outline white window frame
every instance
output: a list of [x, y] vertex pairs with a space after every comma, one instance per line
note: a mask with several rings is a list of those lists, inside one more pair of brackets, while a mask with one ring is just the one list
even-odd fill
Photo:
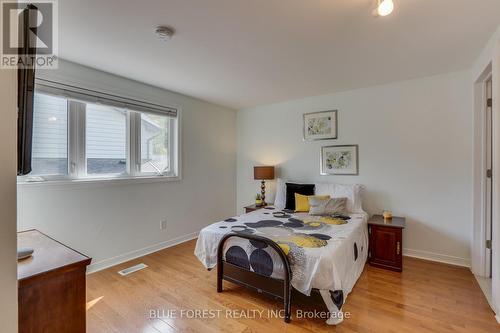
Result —
[[69, 170], [68, 174], [70, 179], [74, 179], [85, 178], [86, 174], [86, 104], [78, 101], [68, 100], [70, 120], [68, 129], [69, 139], [69, 143], [68, 147], [69, 151], [68, 156], [70, 156], [69, 165]]
[[[29, 175], [18, 177], [18, 185], [66, 184], [83, 183], [107, 183], [116, 181], [122, 183], [131, 182], [176, 181], [181, 179], [180, 168], [180, 123], [181, 111], [180, 107], [175, 107], [176, 117], [170, 116], [169, 145], [169, 171], [165, 173], [145, 172], [140, 171], [141, 159], [141, 114], [146, 112], [137, 111], [125, 108], [127, 112], [126, 129], [127, 151], [126, 156], [126, 174], [117, 174], [87, 175], [86, 138], [86, 105], [94, 102], [90, 101], [83, 101], [60, 94], [43, 91], [35, 91], [42, 94], [66, 98], [68, 117], [67, 127], [68, 143], [68, 175]], [[164, 115], [159, 112], [152, 113], [169, 117], [169, 113]]]

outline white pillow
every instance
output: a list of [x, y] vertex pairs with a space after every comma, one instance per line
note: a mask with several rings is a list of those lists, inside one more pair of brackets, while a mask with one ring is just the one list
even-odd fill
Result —
[[362, 186], [356, 184], [352, 185], [348, 185], [336, 184], [334, 197], [348, 197], [347, 204], [347, 208], [349, 212], [356, 213], [363, 213], [362, 202]]
[[328, 195], [333, 198], [334, 198], [335, 188], [336, 184], [330, 183], [315, 183], [315, 195], [321, 195], [319, 196]]
[[339, 198], [346, 197], [347, 199], [346, 208], [348, 212], [355, 213], [363, 213], [362, 204], [362, 193], [363, 186], [358, 184], [350, 185], [327, 183], [316, 183], [315, 186], [316, 191], [315, 192], [316, 195], [329, 195], [333, 198]]
[[276, 185], [276, 193], [275, 198], [274, 205], [276, 208], [281, 210], [285, 208], [286, 204], [286, 180], [279, 178], [277, 178]]

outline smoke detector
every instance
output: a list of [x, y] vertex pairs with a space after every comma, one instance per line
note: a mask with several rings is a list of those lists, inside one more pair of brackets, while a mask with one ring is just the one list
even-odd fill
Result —
[[160, 40], [167, 41], [171, 39], [175, 32], [176, 31], [172, 28], [167, 26], [159, 26], [155, 28], [155, 33]]

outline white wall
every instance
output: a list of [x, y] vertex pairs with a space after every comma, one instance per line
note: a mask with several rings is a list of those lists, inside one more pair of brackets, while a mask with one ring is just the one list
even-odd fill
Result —
[[[258, 182], [253, 180], [252, 167], [259, 164], [278, 165], [282, 177], [298, 181], [316, 181], [364, 184], [367, 189], [364, 199], [364, 207], [370, 214], [379, 213], [384, 209], [392, 209], [395, 215], [407, 216], [407, 227], [404, 233], [404, 246], [406, 254], [466, 265], [470, 265], [470, 257], [472, 189], [472, 89], [469, 72], [460, 72], [437, 76], [346, 92], [314, 97], [238, 111], [237, 205], [240, 212], [243, 206], [252, 202], [254, 194], [259, 191]], [[336, 144], [359, 144], [360, 171], [359, 176], [319, 176], [320, 146]], [[339, 109], [339, 140], [302, 142], [302, 113], [322, 110]]]
[[17, 264], [16, 206], [16, 138], [17, 120], [16, 95], [17, 91], [16, 78], [16, 71], [1, 69], [0, 74], [0, 111], [1, 115], [0, 128], [0, 154], [1, 158], [0, 169], [0, 290], [0, 317], [1, 331], [7, 333], [17, 332]]
[[[182, 146], [182, 180], [173, 182], [117, 184], [34, 185], [30, 184], [18, 186], [19, 206], [19, 229], [36, 228], [93, 258], [94, 270], [162, 247], [194, 236], [202, 227], [235, 214], [236, 133], [235, 129], [236, 115], [235, 111], [187, 97], [70, 63], [61, 61], [59, 70], [38, 74], [43, 77], [102, 91], [119, 94], [156, 103], [180, 106], [182, 110], [181, 126]], [[161, 219], [167, 219], [167, 231], [160, 231]]]

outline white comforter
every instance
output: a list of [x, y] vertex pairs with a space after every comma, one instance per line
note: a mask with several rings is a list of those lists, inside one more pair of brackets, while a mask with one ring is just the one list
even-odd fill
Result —
[[[294, 288], [308, 296], [314, 287], [319, 290], [332, 316], [327, 323], [336, 324], [340, 322], [339, 315], [342, 305], [362, 272], [367, 258], [368, 246], [367, 223], [367, 214], [350, 214], [350, 220], [327, 220], [301, 213], [289, 213], [284, 218], [272, 214], [279, 211], [268, 207], [207, 226], [201, 231], [196, 245], [195, 254], [207, 269], [213, 268], [217, 261], [217, 250], [220, 239], [227, 233], [249, 233], [268, 238], [274, 241], [284, 250], [290, 262], [292, 273], [291, 283]], [[225, 259], [263, 275], [279, 278], [283, 278], [283, 267], [277, 254], [272, 249], [241, 238], [233, 238], [227, 241], [224, 251]], [[341, 303], [332, 301], [332, 292], [342, 292]]]

